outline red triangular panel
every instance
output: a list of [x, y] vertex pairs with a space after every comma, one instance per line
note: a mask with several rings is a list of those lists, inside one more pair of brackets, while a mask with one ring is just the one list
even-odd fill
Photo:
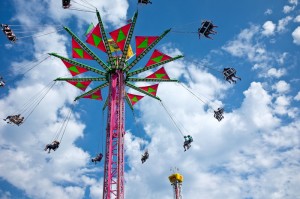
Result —
[[91, 82], [92, 81], [83, 81], [77, 82], [79, 81], [74, 81], [68, 80], [70, 81], [66, 81], [73, 85], [82, 90], [85, 91], [87, 87], [88, 87]]
[[150, 45], [158, 38], [160, 37], [157, 36], [137, 36], [135, 37], [136, 43], [136, 56], [138, 56]]
[[156, 96], [158, 85], [159, 84], [156, 84], [154, 85], [142, 87], [138, 87], [141, 89], [149, 93], [154, 96]]
[[129, 99], [132, 105], [132, 106], [144, 97], [144, 96], [137, 95], [133, 94], [127, 93]]
[[106, 52], [105, 46], [103, 40], [99, 25], [98, 23], [91, 32], [87, 35], [87, 39], [86, 42], [96, 47], [104, 52]]
[[98, 100], [102, 100], [101, 90], [99, 90], [101, 89], [97, 90], [91, 94], [83, 97], [84, 98], [93, 99]]
[[159, 63], [163, 61], [171, 59], [171, 57], [155, 49], [153, 53], [150, 58], [145, 67], [147, 67], [154, 64]]
[[94, 59], [86, 52], [85, 51], [76, 41], [73, 37], [72, 39], [72, 57], [74, 58], [89, 59]]
[[169, 80], [170, 79], [163, 66], [162, 68], [161, 68], [152, 74], [146, 77], [145, 79], [149, 78], [154, 79], [165, 79]]
[[62, 61], [68, 69], [72, 76], [75, 76], [88, 71], [87, 69], [80, 67], [76, 65], [74, 65], [64, 60], [62, 60]]
[[109, 33], [114, 41], [115, 41], [119, 48], [123, 51], [126, 39], [131, 26], [131, 23], [128, 24], [120, 28]]

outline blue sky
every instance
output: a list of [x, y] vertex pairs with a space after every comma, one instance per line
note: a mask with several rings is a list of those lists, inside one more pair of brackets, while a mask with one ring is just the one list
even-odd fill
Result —
[[[182, 137], [159, 102], [149, 97], [144, 98], [134, 106], [138, 123], [135, 125], [131, 111], [126, 106], [126, 198], [163, 199], [171, 199], [173, 193], [167, 178], [170, 173], [170, 168], [176, 166], [184, 176], [183, 189], [183, 198], [195, 199], [202, 198], [218, 199], [222, 198], [239, 199], [297, 199], [300, 194], [298, 187], [300, 182], [299, 147], [300, 140], [299, 103], [300, 99], [299, 74], [300, 16], [298, 0], [273, 1], [269, 0], [221, 1], [160, 1], [154, 0], [152, 5], [137, 5], [136, 1], [114, 0], [89, 0], [90, 4], [98, 8], [106, 27], [107, 33], [123, 26], [138, 8], [139, 15], [133, 35], [150, 36], [158, 36], [167, 28], [173, 29], [155, 48], [171, 56], [184, 55], [183, 59], [164, 65], [170, 77], [181, 81], [206, 103], [196, 100], [188, 91], [178, 84], [166, 83], [159, 84], [158, 95], [177, 121], [182, 131], [191, 134], [195, 139], [190, 151], [183, 152]], [[105, 124], [102, 114], [103, 102], [82, 99], [75, 107], [60, 148], [55, 152], [48, 154], [43, 151], [44, 145], [50, 142], [67, 114], [73, 101], [81, 92], [67, 83], [55, 85], [24, 124], [19, 127], [0, 122], [0, 199], [19, 198], [102, 198], [103, 163], [95, 165], [90, 163], [90, 158], [103, 149]], [[50, 58], [25, 74], [23, 68], [34, 65], [49, 52], [56, 52], [61, 55], [71, 57], [71, 38], [65, 31], [59, 31], [63, 25], [69, 27], [81, 38], [89, 23], [98, 21], [94, 13], [62, 9], [60, 0], [0, 1], [0, 23], [10, 24], [19, 39], [16, 44], [10, 44], [3, 33], [0, 37], [0, 58], [1, 62], [0, 75], [7, 79], [7, 86], [0, 89], [0, 118], [17, 113], [26, 101], [55, 78], [65, 76], [68, 72], [62, 62], [55, 58]], [[211, 20], [218, 26], [214, 40], [198, 39], [196, 32], [203, 18]], [[242, 80], [235, 85], [225, 82], [219, 70], [228, 66], [234, 67]], [[215, 109], [220, 106], [225, 106], [225, 119], [220, 122], [214, 119], [211, 107]], [[80, 0], [72, 1], [72, 8], [89, 9], [92, 7]], [[140, 157], [145, 148], [149, 148], [150, 158], [145, 164], [141, 164]], [[151, 55], [147, 56], [134, 69], [142, 67]], [[105, 61], [106, 57], [104, 53], [96, 52]], [[45, 36], [20, 38], [34, 34]], [[144, 77], [152, 72], [145, 72], [138, 77]], [[91, 65], [99, 67], [90, 61], [86, 61]], [[147, 85], [139, 82], [138, 86]]]

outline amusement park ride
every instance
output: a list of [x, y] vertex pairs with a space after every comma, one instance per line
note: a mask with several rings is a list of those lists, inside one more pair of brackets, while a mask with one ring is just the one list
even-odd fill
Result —
[[108, 57], [108, 63], [103, 62], [95, 53], [68, 28], [64, 28], [72, 36], [72, 52], [73, 58], [79, 58], [95, 60], [104, 70], [97, 69], [87, 65], [68, 58], [63, 57], [55, 53], [49, 54], [62, 60], [73, 76], [80, 74], [87, 71], [94, 72], [99, 77], [73, 78], [57, 78], [56, 81], [66, 81], [80, 89], [85, 90], [91, 82], [102, 82], [102, 84], [79, 96], [75, 100], [82, 98], [98, 99], [102, 100], [101, 90], [107, 86], [110, 90], [104, 106], [108, 109], [107, 118], [106, 145], [104, 175], [103, 199], [110, 199], [115, 198], [120, 199], [124, 199], [124, 151], [125, 119], [124, 112], [125, 106], [124, 104], [126, 100], [131, 107], [144, 96], [127, 93], [125, 89], [126, 86], [142, 93], [155, 99], [160, 100], [156, 95], [158, 84], [142, 87], [137, 87], [130, 82], [177, 82], [177, 80], [170, 79], [163, 67], [145, 78], [137, 78], [133, 76], [167, 63], [183, 57], [179, 55], [173, 58], [155, 49], [150, 59], [144, 67], [133, 71], [130, 70], [171, 30], [167, 30], [159, 36], [136, 36], [136, 57], [132, 62], [128, 63], [128, 54], [132, 37], [138, 14], [137, 11], [130, 23], [116, 30], [109, 33], [116, 45], [122, 52], [122, 56], [113, 56], [112, 52], [99, 12], [96, 11], [99, 23], [94, 28], [87, 36], [86, 42], [107, 53]]
[[182, 187], [183, 177], [182, 175], [178, 173], [178, 168], [174, 168], [173, 171], [174, 173], [172, 174], [168, 177], [171, 184], [173, 188], [174, 198], [175, 199], [182, 199], [182, 189], [181, 189]]
[[[171, 29], [165, 31], [159, 36], [135, 36], [135, 57], [132, 51], [131, 42], [136, 22], [138, 15], [137, 11], [129, 23], [122, 27], [109, 33], [111, 39], [107, 38], [103, 23], [99, 12], [96, 10], [98, 24], [89, 31], [86, 37], [86, 43], [95, 47], [107, 54], [108, 58], [106, 62], [102, 61], [86, 44], [67, 27], [63, 27], [70, 35], [72, 39], [72, 57], [78, 59], [94, 60], [101, 68], [96, 68], [81, 62], [61, 56], [56, 53], [49, 53], [50, 55], [61, 59], [73, 77], [67, 78], [58, 78], [54, 81], [65, 81], [84, 91], [93, 81], [97, 86], [75, 98], [75, 101], [84, 98], [102, 100], [102, 89], [108, 86], [108, 95], [105, 101], [103, 109], [107, 108], [106, 146], [105, 155], [101, 154], [91, 161], [96, 162], [101, 160], [103, 155], [105, 159], [103, 191], [103, 199], [124, 199], [124, 146], [125, 124], [125, 100], [131, 108], [145, 96], [126, 92], [126, 87], [130, 88], [160, 101], [160, 98], [156, 96], [159, 82], [178, 82], [178, 80], [170, 79], [164, 67], [159, 68], [153, 73], [144, 78], [138, 78], [134, 76], [141, 73], [155, 68], [183, 57], [182, 55], [171, 57], [163, 53], [156, 49], [154, 49], [148, 61], [144, 67], [134, 70], [131, 69], [152, 50], [157, 43], [161, 40], [169, 33]], [[174, 199], [182, 199], [181, 188], [183, 180], [183, 176], [176, 172], [168, 177], [174, 190]], [[213, 29], [215, 26], [209, 21], [203, 21], [202, 26], [198, 30], [198, 34], [210, 38], [208, 35], [217, 33]], [[2, 30], [10, 41], [15, 42], [17, 38], [8, 25], [2, 23]], [[224, 78], [228, 81], [237, 82], [231, 78], [240, 78], [235, 76], [236, 71], [232, 68], [223, 71]], [[214, 117], [220, 122], [223, 118], [224, 109], [220, 108], [214, 112]], [[185, 140], [184, 147], [186, 151], [189, 148], [193, 138], [189, 136], [184, 136]], [[155, 84], [148, 86], [138, 87], [133, 84], [135, 82], [155, 82]], [[45, 150], [56, 150], [61, 142], [56, 141], [55, 146], [50, 144], [46, 146]], [[74, 77], [88, 71], [95, 75], [91, 77]], [[70, 8], [70, 0], [62, 0], [63, 9]], [[13, 123], [19, 125], [16, 121], [20, 116], [14, 119], [13, 116], [8, 116], [8, 123]], [[148, 150], [142, 157], [142, 164], [146, 161], [149, 156]], [[152, 2], [146, 0], [139, 0], [138, 3], [148, 4]], [[4, 88], [5, 82], [1, 76], [0, 82], [0, 86]], [[118, 55], [114, 54], [115, 51], [123, 52]]]

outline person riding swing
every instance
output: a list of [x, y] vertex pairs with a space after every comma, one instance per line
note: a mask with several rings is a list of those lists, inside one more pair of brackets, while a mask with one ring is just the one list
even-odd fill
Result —
[[184, 146], [184, 151], [188, 150], [191, 146], [191, 144], [193, 141], [193, 140], [192, 136], [188, 135], [186, 136], [184, 136], [185, 142], [184, 140], [183, 148]]
[[224, 119], [223, 112], [224, 114], [224, 109], [223, 108], [219, 108], [215, 111], [214, 112], [214, 116], [218, 121], [222, 121], [220, 120]]
[[96, 164], [96, 162], [100, 162], [102, 160], [103, 156], [103, 154], [102, 153], [98, 154], [95, 158], [93, 158], [90, 160]]
[[47, 151], [49, 149], [48, 153], [50, 153], [51, 149], [54, 151], [56, 151], [56, 150], [59, 146], [60, 142], [56, 140], [54, 141], [50, 144], [47, 144], [44, 150]]
[[223, 73], [225, 80], [229, 82], [230, 83], [236, 83], [236, 79], [235, 81], [233, 78], [241, 80], [241, 78], [237, 76], [236, 75], [236, 70], [233, 68], [224, 68], [222, 73]]
[[149, 154], [147, 149], [142, 156], [141, 158], [142, 164], [149, 158]]

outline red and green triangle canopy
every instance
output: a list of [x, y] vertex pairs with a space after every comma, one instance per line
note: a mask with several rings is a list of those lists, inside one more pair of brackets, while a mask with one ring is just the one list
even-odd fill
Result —
[[145, 79], [170, 79], [163, 66], [162, 68], [161, 68], [152, 74], [146, 77]]
[[84, 96], [83, 98], [93, 99], [98, 100], [102, 100], [101, 89], [100, 89], [98, 90], [97, 90], [89, 95]]
[[96, 47], [104, 52], [106, 52], [105, 46], [103, 41], [102, 36], [99, 25], [98, 23], [93, 30], [88, 34], [86, 42]]
[[88, 59], [93, 60], [93, 58], [80, 46], [74, 38], [72, 38], [72, 57], [75, 58]]
[[138, 87], [141, 89], [145, 91], [154, 96], [156, 96], [158, 85], [159, 84], [156, 84], [154, 85], [142, 87]]
[[158, 38], [160, 37], [157, 36], [137, 36], [135, 37], [136, 43], [136, 56], [138, 56], [150, 45]]
[[132, 106], [144, 97], [145, 96], [138, 95], [127, 93], [127, 95], [130, 101]]
[[77, 66], [68, 62], [64, 60], [62, 60], [62, 61], [68, 69], [72, 76], [75, 76], [88, 71], [87, 69]]
[[163, 61], [165, 61], [171, 59], [171, 57], [155, 49], [153, 53], [150, 58], [145, 67], [151, 66], [151, 65], [159, 63]]
[[119, 48], [123, 51], [124, 49], [125, 42], [131, 26], [131, 23], [128, 24], [120, 28], [109, 33], [114, 41], [115, 41]]
[[91, 82], [92, 81], [73, 81], [70, 80], [66, 81], [78, 88], [84, 91], [85, 91], [87, 87], [88, 87]]

